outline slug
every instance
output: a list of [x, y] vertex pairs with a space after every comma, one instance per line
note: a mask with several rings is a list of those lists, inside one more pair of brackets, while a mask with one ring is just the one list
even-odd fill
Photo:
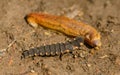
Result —
[[99, 48], [101, 45], [101, 38], [100, 34], [96, 29], [89, 25], [82, 22], [79, 22], [73, 19], [67, 18], [69, 17], [62, 16], [58, 16], [52, 15], [41, 13], [32, 13], [28, 14], [25, 18], [25, 19], [29, 24], [35, 28], [36, 28], [40, 25], [41, 26], [55, 30], [56, 30], [70, 36], [76, 37], [77, 36], [83, 36], [85, 41], [85, 43], [86, 43], [92, 47]]

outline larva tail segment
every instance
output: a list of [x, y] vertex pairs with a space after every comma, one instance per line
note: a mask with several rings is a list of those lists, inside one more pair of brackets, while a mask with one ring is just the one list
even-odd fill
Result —
[[29, 49], [31, 50], [26, 50], [23, 52], [21, 57], [24, 58], [36, 56], [51, 56], [60, 55], [66, 53], [71, 52], [75, 49], [77, 49], [81, 47], [82, 43], [84, 43], [84, 39], [81, 37], [77, 37], [73, 40], [67, 41], [64, 43], [59, 43], [48, 45], [38, 47], [34, 48]]

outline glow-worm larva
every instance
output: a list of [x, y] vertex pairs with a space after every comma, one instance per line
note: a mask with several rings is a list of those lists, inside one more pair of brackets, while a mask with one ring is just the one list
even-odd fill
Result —
[[70, 40], [63, 43], [59, 43], [48, 45], [38, 47], [32, 48], [29, 50], [25, 50], [22, 54], [21, 58], [25, 58], [29, 57], [33, 56], [31, 57], [36, 56], [51, 56], [60, 55], [66, 53], [71, 52], [76, 49], [79, 49], [81, 46], [82, 44], [83, 46], [84, 40], [82, 37], [77, 37], [73, 40]]

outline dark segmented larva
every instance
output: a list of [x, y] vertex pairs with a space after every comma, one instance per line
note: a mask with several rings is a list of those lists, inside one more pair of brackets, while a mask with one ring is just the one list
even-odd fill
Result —
[[84, 39], [81, 37], [76, 37], [75, 39], [70, 41], [66, 41], [65, 43], [59, 43], [48, 45], [38, 47], [34, 48], [32, 48], [29, 50], [25, 50], [22, 54], [22, 58], [30, 57], [38, 55], [39, 56], [49, 56], [60, 55], [68, 52], [72, 52], [74, 49], [78, 49], [84, 42]]

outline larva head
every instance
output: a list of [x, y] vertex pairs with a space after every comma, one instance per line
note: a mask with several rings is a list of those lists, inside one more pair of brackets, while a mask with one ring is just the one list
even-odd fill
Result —
[[87, 42], [90, 46], [98, 48], [101, 46], [100, 34], [99, 33], [95, 34], [96, 33], [92, 34], [94, 33], [89, 34], [91, 33], [87, 34], [86, 34], [85, 38], [86, 44]]

